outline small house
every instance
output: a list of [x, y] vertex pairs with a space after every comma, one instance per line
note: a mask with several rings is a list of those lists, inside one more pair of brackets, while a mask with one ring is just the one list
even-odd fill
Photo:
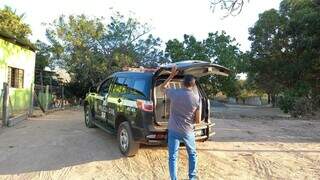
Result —
[[26, 112], [30, 105], [31, 97], [32, 97], [31, 92], [32, 85], [34, 81], [35, 59], [35, 49], [29, 42], [17, 39], [9, 35], [0, 32], [0, 91], [1, 89], [0, 98], [1, 105], [2, 107], [3, 87], [3, 83], [6, 82], [9, 87], [9, 107], [11, 115], [15, 113]]

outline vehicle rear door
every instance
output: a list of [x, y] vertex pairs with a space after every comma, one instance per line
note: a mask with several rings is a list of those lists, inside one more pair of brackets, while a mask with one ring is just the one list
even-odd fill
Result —
[[200, 77], [210, 75], [217, 75], [228, 76], [230, 70], [222, 66], [208, 62], [202, 61], [192, 60], [188, 60], [186, 61], [182, 61], [170, 64], [168, 64], [161, 66], [157, 72], [155, 73], [155, 77], [162, 75], [166, 75], [170, 74], [171, 69], [175, 64], [178, 70], [179, 70], [178, 75], [188, 75], [186, 74], [192, 75], [195, 77]]
[[[219, 65], [208, 62], [195, 60], [189, 60], [185, 61], [182, 61], [170, 64], [163, 65], [156, 71], [154, 75], [154, 79], [156, 80], [161, 76], [165, 76], [170, 74], [173, 66], [176, 65], [176, 66], [178, 70], [179, 71], [177, 75], [181, 77], [185, 75], [192, 75], [197, 78], [198, 78], [209, 75], [217, 75], [226, 76], [230, 73], [229, 69]], [[157, 122], [161, 122], [161, 116], [163, 121], [167, 121], [168, 117], [169, 106], [164, 106], [164, 111], [156, 111], [160, 115], [157, 115]], [[210, 105], [205, 98], [203, 94], [201, 96], [202, 107], [206, 107], [206, 112], [204, 112], [204, 108], [202, 108], [203, 110], [202, 114], [205, 115], [209, 114], [209, 111]], [[155, 86], [161, 85], [155, 81]], [[162, 102], [167, 103], [165, 102], [169, 100], [166, 100]], [[165, 100], [165, 95], [165, 93], [163, 96]], [[164, 114], [162, 116], [160, 114]], [[161, 105], [160, 108], [162, 108]]]
[[136, 117], [139, 115], [138, 111], [137, 100], [146, 100], [146, 95], [147, 89], [146, 80], [142, 78], [138, 78], [128, 77], [125, 82], [126, 87], [126, 91], [123, 95], [122, 93], [123, 101], [124, 111], [123, 113], [127, 119], [131, 121], [135, 121], [139, 125], [142, 118], [140, 117]]

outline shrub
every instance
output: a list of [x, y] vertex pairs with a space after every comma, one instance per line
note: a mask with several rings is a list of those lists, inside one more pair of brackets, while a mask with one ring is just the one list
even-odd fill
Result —
[[295, 100], [292, 110], [291, 109], [290, 114], [294, 117], [300, 117], [308, 114], [312, 114], [314, 109], [313, 103], [312, 100], [306, 97], [300, 97]]
[[295, 103], [295, 98], [292, 93], [288, 92], [285, 93], [281, 96], [279, 97], [278, 104], [279, 108], [285, 113], [288, 113], [292, 111], [293, 109], [293, 107]]
[[290, 113], [293, 117], [299, 117], [304, 116], [310, 114], [312, 114], [316, 107], [313, 99], [306, 96], [302, 97], [299, 97], [295, 96], [295, 94], [291, 92], [287, 92], [280, 96], [278, 103], [278, 104], [281, 110], [286, 113]]

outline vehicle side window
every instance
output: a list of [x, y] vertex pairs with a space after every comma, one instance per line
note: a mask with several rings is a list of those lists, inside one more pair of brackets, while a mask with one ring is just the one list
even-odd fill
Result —
[[110, 86], [112, 80], [111, 78], [105, 81], [100, 85], [98, 93], [100, 94], [98, 95], [105, 96], [108, 94]]
[[134, 83], [134, 79], [130, 78], [127, 78], [125, 82], [125, 85], [128, 87], [133, 87]]
[[125, 93], [126, 93], [126, 89], [125, 80], [127, 79], [120, 77], [118, 78], [117, 78], [112, 89], [110, 93], [110, 95], [115, 96], [120, 96]]
[[144, 92], [145, 92], [145, 80], [141, 79], [132, 79], [128, 82], [127, 91], [126, 97], [129, 99], [133, 100], [140, 99], [144, 99], [146, 96]]
[[139, 94], [144, 95], [145, 91], [145, 89], [146, 81], [142, 79], [137, 79], [134, 81], [134, 85], [133, 87], [137, 92]]

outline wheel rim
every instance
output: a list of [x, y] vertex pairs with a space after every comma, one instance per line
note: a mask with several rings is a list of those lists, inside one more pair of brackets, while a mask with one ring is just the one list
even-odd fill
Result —
[[85, 117], [85, 122], [88, 126], [89, 120], [89, 112], [90, 111], [86, 110]]
[[124, 129], [123, 128], [120, 132], [120, 136], [119, 141], [120, 139], [120, 145], [123, 150], [126, 151], [128, 147], [128, 142], [129, 144], [128, 139], [128, 134], [126, 130]]

